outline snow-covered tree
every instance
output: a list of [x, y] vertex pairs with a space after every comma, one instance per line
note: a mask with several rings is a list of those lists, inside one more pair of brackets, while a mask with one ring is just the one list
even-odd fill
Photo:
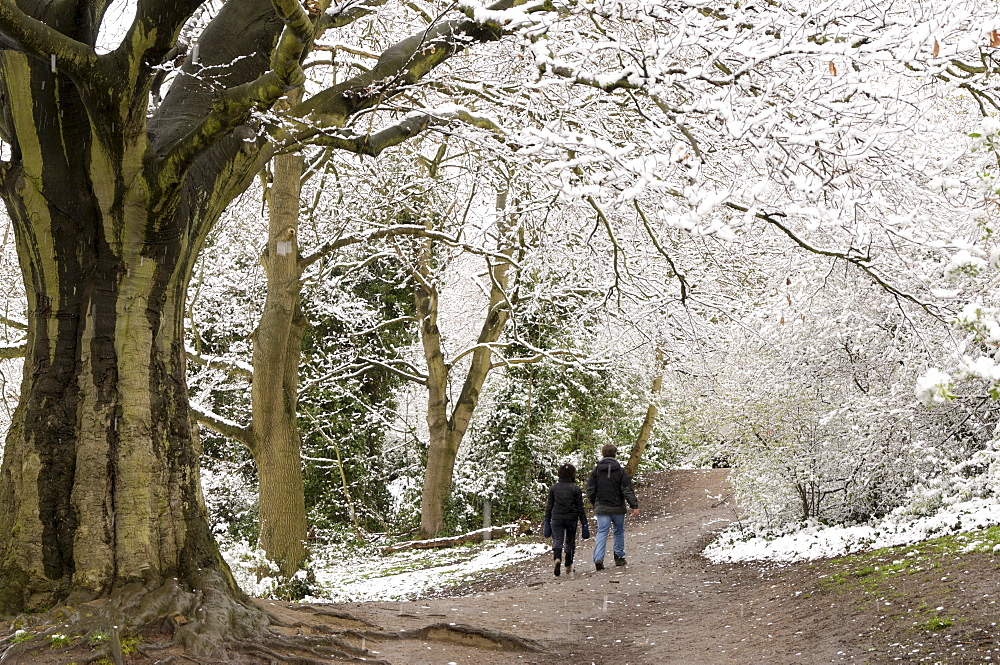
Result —
[[[809, 229], [835, 226], [845, 234], [830, 252], [892, 289], [867, 252], [870, 227], [904, 223], [884, 205], [884, 181], [915, 181], [934, 152], [906, 142], [944, 92], [961, 87], [988, 106], [999, 22], [993, 7], [969, 0], [882, 6], [842, 0], [815, 7], [810, 3], [499, 2], [493, 5], [361, 2], [300, 4], [291, 0], [137, 1], [119, 42], [97, 49], [108, 5], [78, 1], [21, 3], [0, 1], [0, 137], [4, 144], [0, 189], [11, 217], [27, 300], [25, 369], [0, 476], [0, 611], [12, 612], [105, 597], [130, 589], [136, 602], [156, 588], [172, 599], [130, 616], [135, 623], [197, 603], [209, 610], [179, 631], [195, 651], [218, 652], [221, 639], [260, 631], [264, 615], [240, 599], [209, 530], [198, 480], [198, 445], [186, 393], [183, 333], [187, 286], [206, 238], [226, 208], [274, 154], [310, 143], [370, 156], [422, 133], [465, 122], [518, 148], [522, 160], [543, 160], [563, 190], [591, 208], [599, 225], [613, 235], [612, 211], [632, 207], [645, 213], [652, 236], [672, 228], [715, 234], [758, 219], [815, 248]], [[299, 103], [279, 112], [273, 105], [306, 81], [304, 67], [320, 75]], [[276, 255], [281, 234], [268, 238], [267, 253]], [[613, 263], [624, 277], [627, 267], [617, 253]]]

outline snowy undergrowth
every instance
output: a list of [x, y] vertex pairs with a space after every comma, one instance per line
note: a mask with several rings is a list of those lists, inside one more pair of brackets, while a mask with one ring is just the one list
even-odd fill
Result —
[[[996, 498], [970, 500], [947, 506], [931, 516], [919, 517], [901, 514], [893, 515], [868, 525], [844, 526], [811, 525], [793, 532], [776, 535], [761, 535], [748, 530], [745, 525], [737, 525], [725, 531], [702, 552], [708, 559], [716, 563], [727, 562], [763, 561], [787, 563], [833, 557], [886, 547], [908, 544], [938, 537], [971, 532], [1000, 524], [1000, 505]], [[978, 541], [972, 537], [969, 546], [971, 551], [976, 551]], [[991, 551], [1000, 551], [1000, 545], [985, 543]]]
[[[346, 552], [342, 546], [329, 546], [314, 552], [311, 568], [316, 579], [308, 585], [311, 593], [303, 600], [307, 602], [349, 602], [403, 600], [413, 600], [480, 577], [486, 572], [493, 572], [548, 551], [548, 544], [506, 539], [480, 545], [434, 550], [416, 550], [383, 555], [375, 548]], [[277, 580], [266, 573], [269, 569], [262, 551], [238, 544], [223, 546], [223, 553], [241, 587], [251, 596], [270, 597], [275, 594]], [[266, 571], [262, 578], [257, 571]]]

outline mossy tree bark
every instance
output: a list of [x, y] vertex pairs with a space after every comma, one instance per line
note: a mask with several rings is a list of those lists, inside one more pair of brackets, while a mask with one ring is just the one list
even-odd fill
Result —
[[[195, 259], [211, 227], [280, 145], [314, 138], [411, 86], [471, 42], [500, 39], [502, 30], [463, 18], [445, 21], [389, 48], [374, 68], [324, 91], [288, 112], [302, 122], [272, 127], [256, 115], [304, 82], [301, 63], [318, 31], [346, 24], [373, 11], [380, 3], [332, 12], [325, 1], [309, 4], [311, 15], [296, 0], [229, 0], [209, 22], [158, 106], [163, 63], [176, 61], [180, 31], [202, 0], [142, 0], [119, 48], [99, 55], [94, 47], [107, 5], [83, 0], [0, 0], [0, 136], [10, 158], [0, 163], [0, 191], [14, 224], [17, 249], [28, 298], [24, 377], [0, 472], [0, 613], [110, 596], [115, 590], [183, 585], [204, 590], [206, 583], [228, 598], [241, 596], [212, 539], [199, 486], [199, 447], [186, 393], [183, 333], [185, 293]], [[408, 117], [377, 135], [334, 134], [335, 147], [371, 155], [424, 131], [436, 118]], [[278, 401], [280, 411], [294, 410], [294, 400]]]
[[[172, 46], [181, 22], [197, 3], [177, 2], [158, 27], [139, 19], [118, 52], [99, 57], [84, 45], [95, 37], [74, 20], [76, 7], [39, 2], [31, 8], [51, 26], [71, 26], [68, 36], [54, 30], [40, 34], [55, 44], [50, 60], [5, 49], [0, 57], [4, 105], [0, 131], [12, 150], [0, 183], [13, 226], [28, 299], [26, 362], [19, 403], [6, 444], [0, 480], [0, 611], [13, 612], [99, 597], [134, 583], [153, 589], [174, 578], [200, 584], [213, 569], [230, 592], [237, 592], [209, 530], [199, 484], [199, 448], [188, 405], [182, 335], [186, 287], [194, 260], [207, 232], [232, 197], [258, 169], [260, 148], [247, 149], [235, 138], [189, 142], [168, 139], [188, 134], [189, 123], [175, 113], [205, 93], [194, 87], [174, 93], [187, 103], [162, 106], [159, 113], [147, 119], [147, 101], [157, 65]], [[281, 32], [280, 20], [263, 21], [251, 35], [268, 52]], [[231, 83], [255, 78], [269, 64], [259, 59], [252, 67], [225, 73]], [[247, 22], [231, 14], [229, 28]], [[148, 130], [158, 120], [159, 136]]]

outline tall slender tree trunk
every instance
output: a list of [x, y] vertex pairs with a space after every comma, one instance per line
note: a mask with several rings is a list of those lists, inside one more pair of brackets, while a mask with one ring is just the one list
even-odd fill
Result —
[[303, 565], [307, 553], [305, 543], [307, 529], [301, 459], [301, 439], [297, 421], [298, 376], [303, 335], [307, 325], [300, 306], [301, 291], [297, 236], [300, 194], [304, 160], [299, 154], [278, 155], [273, 161], [273, 183], [269, 191], [269, 240], [262, 260], [267, 277], [267, 295], [264, 309], [254, 337], [252, 399], [252, 444], [250, 448], [257, 466], [259, 482], [259, 543], [269, 559], [278, 565], [283, 576], [290, 577]]
[[438, 324], [438, 297], [437, 290], [430, 281], [430, 244], [427, 240], [422, 261], [424, 282], [415, 290], [415, 304], [420, 323], [419, 332], [428, 369], [427, 386], [427, 420], [429, 431], [429, 447], [421, 498], [421, 516], [420, 535], [425, 538], [435, 535], [443, 529], [445, 505], [451, 490], [454, 466], [461, 439], [456, 440], [448, 412], [448, 368], [443, 355]]
[[635, 476], [642, 458], [647, 448], [658, 413], [658, 399], [661, 392], [664, 375], [663, 356], [661, 348], [656, 348], [655, 363], [657, 373], [653, 381], [650, 402], [636, 442], [631, 451], [625, 469], [630, 476]]
[[[420, 325], [419, 330], [427, 368], [429, 447], [421, 500], [420, 537], [431, 537], [443, 530], [445, 505], [451, 492], [455, 465], [460, 447], [478, 402], [482, 388], [491, 369], [492, 353], [490, 345], [498, 340], [511, 314], [509, 306], [514, 299], [507, 292], [511, 263], [495, 257], [488, 260], [488, 270], [491, 276], [491, 289], [483, 324], [457, 399], [452, 408], [449, 398], [449, 375], [455, 364], [445, 362], [438, 320], [438, 294], [431, 275], [432, 269], [431, 241], [427, 240], [419, 262], [418, 287], [415, 293], [415, 304]], [[515, 250], [509, 246], [500, 253], [511, 257]], [[505, 197], [498, 197], [498, 208], [503, 209]]]

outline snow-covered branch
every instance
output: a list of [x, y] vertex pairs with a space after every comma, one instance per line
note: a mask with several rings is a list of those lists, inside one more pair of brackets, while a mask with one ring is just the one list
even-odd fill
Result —
[[370, 134], [357, 134], [347, 129], [335, 129], [317, 133], [312, 127], [304, 130], [310, 144], [331, 147], [357, 154], [375, 157], [387, 149], [405, 142], [435, 126], [442, 126], [457, 122], [489, 131], [501, 136], [507, 134], [496, 119], [452, 104], [434, 109], [409, 113], [401, 121]]
[[231, 360], [214, 356], [205, 356], [199, 353], [194, 349], [190, 347], [186, 349], [186, 356], [189, 361], [193, 363], [207, 368], [220, 370], [228, 374], [252, 380], [253, 376], [253, 366], [243, 361]]
[[401, 361], [388, 362], [376, 358], [364, 357], [359, 357], [358, 360], [367, 364], [368, 367], [362, 367], [361, 371], [367, 371], [372, 367], [376, 367], [408, 381], [422, 384], [426, 383], [427, 378], [426, 374], [420, 373], [412, 364]]
[[11, 346], [6, 345], [0, 346], [0, 359], [6, 359], [21, 358], [25, 357], [26, 349], [27, 349], [26, 344], [19, 344], [21, 345]]
[[[860, 269], [885, 291], [895, 296], [909, 301], [917, 305], [932, 315], [936, 315], [933, 305], [899, 289], [876, 272], [872, 265], [872, 257], [849, 250], [844, 252], [819, 248], [809, 244], [797, 235], [786, 225], [781, 222], [779, 218], [785, 216], [780, 213], [768, 213], [760, 212], [755, 215], [782, 232], [800, 247], [814, 254], [840, 259]], [[728, 203], [733, 208], [745, 212], [748, 210], [736, 204]]]
[[254, 445], [254, 437], [251, 429], [192, 403], [190, 409], [197, 422], [210, 428], [223, 435], [241, 443], [251, 449]]
[[456, 236], [420, 225], [408, 224], [404, 224], [374, 229], [347, 236], [325, 244], [300, 260], [300, 265], [304, 269], [332, 253], [349, 246], [373, 241], [391, 237], [418, 237], [445, 244], [449, 246], [460, 248], [470, 253], [486, 256], [507, 262], [513, 261], [504, 254], [488, 250], [460, 241]]
[[320, 33], [330, 29], [343, 27], [350, 24], [375, 12], [382, 6], [386, 4], [387, 0], [366, 0], [354, 1], [348, 0], [345, 2], [337, 3], [330, 7], [319, 19], [317, 28]]

